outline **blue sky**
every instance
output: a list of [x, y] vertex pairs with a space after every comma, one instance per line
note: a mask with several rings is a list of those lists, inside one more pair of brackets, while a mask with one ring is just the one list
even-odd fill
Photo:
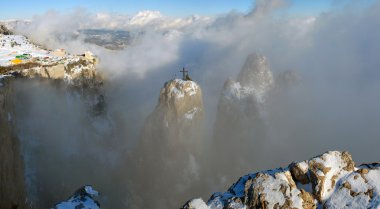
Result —
[[[35, 14], [42, 14], [49, 10], [65, 11], [75, 9], [79, 7], [84, 8], [91, 12], [106, 12], [124, 14], [133, 14], [142, 10], [159, 10], [164, 14], [170, 16], [187, 16], [193, 14], [206, 15], [210, 16], [228, 12], [234, 10], [245, 12], [249, 11], [252, 8], [254, 0], [23, 0], [13, 1], [1, 0], [0, 19], [21, 19], [30, 18]], [[326, 11], [334, 4], [332, 3], [340, 0], [290, 0], [292, 6], [289, 11], [295, 14], [300, 14], [305, 15], [318, 13], [322, 11]]]

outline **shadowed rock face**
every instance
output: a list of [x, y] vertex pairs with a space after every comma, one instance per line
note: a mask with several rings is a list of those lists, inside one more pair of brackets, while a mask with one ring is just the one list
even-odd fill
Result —
[[[184, 199], [190, 190], [194, 187], [199, 186], [195, 182], [200, 178], [199, 167], [201, 156], [201, 150], [200, 143], [202, 139], [203, 125], [203, 111], [202, 92], [200, 86], [194, 82], [177, 79], [166, 82], [161, 90], [159, 97], [159, 101], [155, 109], [145, 122], [141, 135], [141, 139], [136, 156], [131, 159], [135, 161], [137, 169], [133, 175], [137, 179], [147, 179], [142, 185], [135, 185], [131, 179], [131, 185], [138, 194], [143, 194], [144, 200], [140, 200], [138, 204], [138, 208], [171, 208], [175, 207], [179, 200]], [[163, 186], [168, 189], [162, 190]]]
[[1, 77], [0, 98], [0, 162], [0, 208], [8, 209], [19, 208], [27, 208], [26, 201], [24, 178], [23, 160], [21, 155], [19, 141], [15, 131], [14, 120], [14, 97], [12, 87], [8, 82], [12, 82], [12, 78], [5, 80]]
[[289, 167], [249, 174], [242, 177], [234, 184], [230, 188], [227, 192], [213, 194], [206, 204], [202, 199], [194, 199], [187, 202], [182, 208], [190, 209], [227, 209], [232, 208], [236, 209], [251, 208], [303, 208], [307, 209], [324, 208], [376, 208], [380, 206], [379, 198], [380, 184], [380, 163], [364, 164], [355, 168], [355, 163], [348, 152], [331, 151], [305, 161], [291, 163]]

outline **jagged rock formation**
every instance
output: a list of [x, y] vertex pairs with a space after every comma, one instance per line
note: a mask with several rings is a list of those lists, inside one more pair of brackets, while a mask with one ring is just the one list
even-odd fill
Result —
[[242, 87], [246, 89], [250, 92], [254, 93], [258, 100], [259, 101], [264, 101], [267, 93], [273, 86], [274, 82], [273, 74], [271, 72], [268, 60], [265, 56], [257, 54], [250, 54], [247, 58], [245, 63], [237, 78], [237, 82], [239, 82]]
[[74, 193], [72, 197], [71, 197], [67, 200], [62, 202], [55, 205], [52, 209], [74, 209], [78, 208], [85, 209], [100, 209], [100, 205], [99, 204], [94, 198], [98, 196], [100, 194], [90, 186], [84, 186], [79, 189]]
[[190, 209], [227, 209], [232, 208], [236, 209], [251, 208], [303, 208], [307, 209], [326, 208], [378, 208], [380, 205], [380, 163], [364, 164], [355, 168], [355, 163], [348, 152], [330, 151], [306, 161], [292, 163], [287, 167], [250, 174], [242, 177], [224, 193], [216, 193], [208, 200], [207, 205], [202, 199], [194, 199], [187, 202], [182, 208]]
[[15, 97], [13, 90], [16, 81], [23, 79], [38, 79], [62, 83], [73, 92], [77, 91], [87, 100], [89, 107], [89, 112], [98, 114], [104, 102], [101, 90], [103, 79], [96, 70], [95, 65], [97, 60], [90, 56], [72, 55], [56, 56], [51, 51], [42, 49], [31, 43], [26, 37], [17, 35], [2, 35], [10, 33], [4, 32], [0, 36], [0, 46], [1, 50], [0, 59], [0, 156], [0, 166], [1, 170], [0, 175], [0, 208], [8, 209], [21, 208], [29, 208], [30, 204], [27, 192], [28, 189], [24, 178], [25, 170], [24, 163], [21, 152], [20, 138], [16, 132], [17, 114], [15, 110]]
[[[263, 141], [269, 141], [271, 136], [268, 135], [271, 126], [270, 121], [271, 111], [274, 104], [285, 95], [288, 95], [293, 86], [297, 85], [300, 80], [300, 76], [294, 71], [287, 71], [274, 75], [271, 70], [268, 58], [263, 55], [255, 53], [247, 56], [246, 60], [240, 72], [235, 80], [229, 79], [225, 82], [222, 93], [219, 100], [216, 121], [214, 126], [213, 147], [215, 151], [214, 161], [218, 171], [212, 171], [214, 176], [216, 172], [219, 179], [217, 184], [223, 184], [232, 180], [237, 173], [240, 175], [247, 172], [254, 167], [264, 167], [259, 158], [264, 156], [268, 153], [262, 153], [262, 150], [266, 150], [263, 146], [268, 145]], [[239, 150], [239, 155], [232, 155], [227, 160], [232, 167], [225, 167], [225, 162], [218, 159], [225, 159], [222, 155], [231, 151], [229, 150]]]
[[[174, 207], [178, 200], [185, 197], [189, 188], [196, 186], [194, 182], [199, 178], [199, 167], [201, 151], [200, 143], [202, 138], [203, 116], [203, 111], [202, 92], [200, 86], [194, 82], [175, 79], [166, 83], [160, 92], [159, 101], [153, 113], [146, 119], [136, 157], [133, 157], [134, 162], [137, 158], [137, 168], [134, 175], [137, 178], [142, 178], [146, 179], [145, 183], [140, 185], [136, 185], [131, 182], [138, 194], [144, 194], [143, 200], [149, 199], [149, 201], [140, 200], [139, 208]], [[164, 191], [160, 188], [169, 186], [173, 189]]]
[[254, 147], [260, 147], [260, 142], [264, 140], [266, 136], [264, 119], [265, 115], [265, 103], [269, 93], [273, 89], [274, 83], [274, 78], [270, 69], [268, 61], [265, 56], [257, 54], [253, 54], [248, 56], [244, 65], [236, 81], [229, 79], [225, 82], [223, 91], [219, 101], [216, 121], [214, 131], [214, 146], [217, 151], [214, 153], [223, 154], [228, 153], [229, 150], [241, 150], [241, 155], [234, 155], [230, 157], [232, 167], [225, 168], [224, 163], [217, 160], [219, 156], [215, 157], [216, 161], [220, 163], [218, 166], [221, 170], [222, 178], [228, 181], [236, 172], [241, 173], [247, 172], [254, 162], [250, 160], [255, 158], [256, 153], [252, 151]]

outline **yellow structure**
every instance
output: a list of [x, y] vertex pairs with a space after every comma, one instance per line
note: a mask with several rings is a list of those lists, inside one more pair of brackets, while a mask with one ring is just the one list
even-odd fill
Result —
[[10, 63], [14, 64], [18, 64], [22, 63], [22, 60], [21, 60], [17, 58], [10, 61], [12, 62]]

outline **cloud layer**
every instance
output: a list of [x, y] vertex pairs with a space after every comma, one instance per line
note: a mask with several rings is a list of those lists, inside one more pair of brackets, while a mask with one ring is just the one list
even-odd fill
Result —
[[[328, 150], [349, 150], [357, 161], [367, 162], [378, 159], [380, 112], [378, 108], [379, 100], [380, 82], [378, 51], [380, 47], [380, 5], [379, 1], [358, 9], [355, 1], [349, 1], [345, 6], [313, 17], [295, 17], [286, 12], [287, 2], [276, 0], [271, 1], [258, 1], [255, 8], [247, 14], [233, 12], [217, 17], [192, 17], [180, 19], [167, 17], [157, 12], [142, 12], [134, 16], [107, 14], [93, 14], [85, 10], [78, 10], [66, 13], [49, 12], [35, 17], [30, 23], [18, 25], [16, 29], [38, 43], [50, 48], [64, 48], [73, 53], [81, 53], [85, 50], [90, 50], [99, 56], [101, 63], [99, 67], [108, 77], [105, 91], [110, 119], [114, 125], [112, 140], [118, 145], [111, 148], [96, 142], [90, 149], [98, 152], [86, 152], [90, 157], [97, 153], [115, 153], [115, 167], [120, 170], [133, 169], [124, 164], [123, 158], [117, 157], [133, 151], [139, 137], [142, 124], [147, 115], [152, 111], [157, 101], [159, 91], [164, 82], [172, 78], [182, 66], [189, 68], [192, 78], [199, 83], [203, 90], [208, 134], [204, 146], [209, 146], [219, 97], [225, 80], [229, 77], [235, 78], [241, 69], [247, 56], [253, 52], [261, 53], [268, 57], [272, 71], [277, 74], [290, 69], [296, 71], [302, 79], [302, 84], [276, 95], [267, 106], [268, 115], [266, 123], [269, 137], [261, 147], [252, 147], [251, 152], [261, 151], [260, 161], [253, 165], [251, 171], [284, 165], [294, 160], [301, 160]], [[134, 34], [140, 34], [131, 45], [120, 51], [111, 51], [95, 45], [84, 42], [84, 38], [78, 31], [93, 28], [126, 30]], [[118, 188], [113, 191], [105, 185], [110, 183], [104, 180], [108, 174], [102, 173], [92, 179], [95, 183], [104, 187], [107, 205], [121, 205], [125, 199], [124, 195], [119, 196], [115, 191], [128, 191], [128, 188]], [[82, 117], [79, 104], [74, 113], [60, 108], [64, 120], [77, 121]], [[51, 143], [61, 143], [65, 136], [58, 132], [50, 133], [38, 128], [42, 141], [54, 134]], [[206, 185], [203, 191], [194, 191], [195, 194], [210, 193], [232, 183], [227, 181], [226, 185]], [[90, 168], [95, 169], [101, 165], [102, 158], [98, 156], [93, 158], [94, 162]], [[74, 174], [73, 178], [87, 172], [89, 168], [78, 166], [78, 173]], [[53, 116], [46, 115], [47, 119], [42, 122], [42, 127], [50, 127], [49, 120], [54, 120]], [[31, 109], [36, 111], [29, 118], [37, 117], [44, 111], [40, 109]], [[56, 151], [57, 159], [65, 159], [64, 151]], [[47, 168], [44, 174], [54, 174], [56, 170]], [[225, 167], [231, 163], [226, 152]], [[205, 182], [213, 178], [212, 174], [204, 177]], [[82, 131], [72, 128], [74, 136]], [[71, 129], [71, 125], [63, 123], [59, 125]], [[129, 178], [120, 173], [120, 179]], [[207, 169], [211, 165], [203, 165], [202, 169]], [[44, 98], [34, 94], [34, 99]], [[60, 99], [52, 96], [56, 102]], [[30, 107], [38, 108], [37, 104]], [[258, 140], [252, 135], [252, 140]], [[212, 146], [207, 149], [212, 152]], [[236, 173], [236, 178], [242, 174]]]

